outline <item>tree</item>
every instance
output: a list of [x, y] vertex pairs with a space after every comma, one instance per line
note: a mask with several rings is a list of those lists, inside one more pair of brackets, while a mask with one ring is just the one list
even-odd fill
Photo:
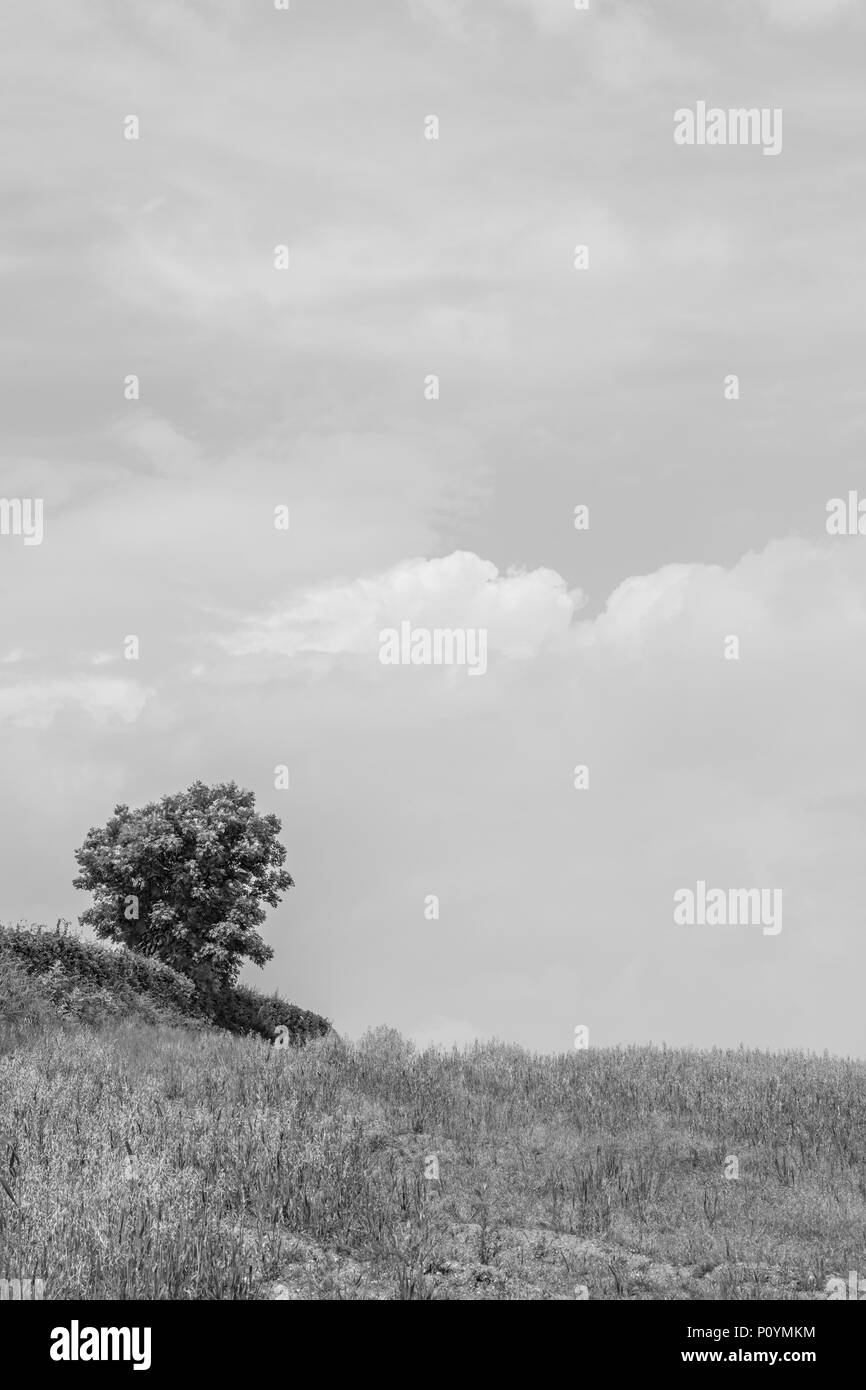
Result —
[[266, 918], [263, 902], [276, 908], [284, 891], [295, 885], [283, 866], [287, 852], [277, 838], [282, 826], [277, 816], [256, 814], [254, 794], [231, 782], [211, 787], [196, 781], [187, 791], [168, 796], [134, 811], [120, 804], [104, 828], [92, 828], [75, 854], [81, 873], [72, 886], [92, 892], [95, 903], [80, 916], [81, 923], [92, 926], [99, 937], [119, 942], [144, 955], [155, 957], [193, 979], [202, 993], [211, 996], [234, 985], [245, 957], [261, 967], [274, 953], [256, 931]]

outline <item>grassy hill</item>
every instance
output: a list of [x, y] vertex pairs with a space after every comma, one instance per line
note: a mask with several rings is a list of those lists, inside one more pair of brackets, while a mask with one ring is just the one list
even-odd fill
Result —
[[866, 1268], [866, 1064], [813, 1056], [735, 1051], [701, 1053], [643, 1048], [592, 1050], [545, 1058], [502, 1044], [477, 1045], [462, 1052], [419, 1051], [385, 1028], [351, 1045], [330, 1032], [301, 1048], [278, 1050], [259, 1037], [133, 1018], [112, 1019], [98, 1027], [37, 1021], [0, 1055], [0, 1276], [46, 1279], [46, 1298], [456, 1299], [806, 1299], [823, 1297], [827, 1279]]
[[277, 1025], [286, 1027], [291, 1041], [298, 1044], [329, 1033], [329, 1021], [274, 996], [241, 985], [208, 1002], [199, 997], [190, 979], [160, 962], [120, 947], [83, 941], [64, 924], [52, 929], [24, 924], [0, 926], [0, 1041], [54, 1021], [100, 1025], [113, 1020], [176, 1024], [192, 1028], [219, 1027], [238, 1034], [254, 1033], [272, 1042]]

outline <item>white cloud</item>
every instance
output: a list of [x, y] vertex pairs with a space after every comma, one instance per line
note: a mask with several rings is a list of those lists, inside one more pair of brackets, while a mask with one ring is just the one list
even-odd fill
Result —
[[588, 20], [591, 12], [578, 12], [575, 8], [572, 0], [507, 0], [512, 8], [527, 12], [544, 33], [559, 34], [567, 34], [572, 27]]
[[517, 658], [532, 657], [540, 648], [563, 637], [584, 597], [577, 591], [568, 591], [564, 580], [551, 569], [499, 573], [495, 565], [469, 552], [457, 551], [445, 558], [407, 560], [375, 576], [340, 585], [325, 585], [309, 590], [267, 618], [249, 623], [224, 643], [235, 654], [262, 652], [291, 656], [303, 653], [377, 655], [379, 631], [407, 620], [418, 628], [487, 628], [489, 649]]
[[[121, 798], [136, 803], [193, 780], [238, 777], [283, 818], [297, 888], [269, 926], [286, 947], [266, 979], [355, 1031], [386, 1017], [447, 1044], [484, 1031], [564, 1048], [581, 1020], [597, 1041], [666, 1034], [688, 1042], [763, 1038], [863, 1050], [862, 961], [866, 544], [822, 537], [824, 496], [859, 483], [863, 392], [849, 350], [858, 328], [856, 140], [861, 97], [852, 40], [863, 6], [816, 0], [594, 0], [584, 15], [568, 0], [412, 0], [372, 25], [354, 0], [303, 9], [304, 50], [297, 49], [298, 19], [238, 0], [167, 0], [117, 9], [38, 0], [4, 15], [0, 65], [13, 106], [29, 111], [35, 91], [52, 93], [39, 118], [0, 135], [14, 189], [0, 269], [7, 310], [4, 495], [45, 497], [45, 546], [4, 545], [3, 651], [26, 654], [0, 665], [6, 911], [71, 910], [68, 849]], [[786, 930], [757, 961], [734, 942], [670, 936], [669, 882], [783, 885]], [[669, 133], [672, 110], [714, 92], [720, 101], [784, 105], [797, 159], [679, 159]], [[492, 659], [486, 681], [388, 677], [377, 661], [378, 632], [407, 618], [421, 626], [488, 626]], [[126, 680], [120, 644], [130, 630], [143, 639], [138, 676], [160, 690], [159, 701]], [[731, 360], [747, 384], [741, 408], [721, 402], [721, 376]], [[773, 534], [819, 536], [729, 561]], [[815, 987], [815, 954], [842, 965], [826, 992]], [[577, 583], [608, 605], [591, 621], [581, 614]], [[586, 500], [593, 531], [574, 534], [570, 508]], [[122, 140], [125, 112], [142, 115], [142, 141]], [[510, 572], [470, 552], [549, 567]], [[442, 895], [441, 923], [422, 917], [425, 893]], [[123, 401], [123, 378], [140, 372], [141, 402]], [[273, 244], [290, 245], [291, 272], [273, 270]], [[441, 142], [424, 141], [423, 116], [441, 115]], [[575, 763], [591, 766], [591, 791], [572, 789]], [[274, 790], [272, 769], [291, 766], [291, 795]], [[423, 400], [426, 373], [441, 374], [441, 401]], [[725, 634], [741, 635], [742, 660], [723, 660]], [[575, 243], [590, 246], [590, 272], [572, 269]], [[275, 504], [291, 507], [291, 530], [273, 528]], [[773, 92], [751, 91], [749, 74], [770, 74]], [[51, 778], [34, 777], [34, 743]]]
[[769, 19], [780, 26], [794, 28], [813, 26], [830, 23], [837, 18], [855, 10], [855, 0], [763, 0], [764, 7]]
[[681, 616], [686, 606], [689, 590], [698, 573], [724, 573], [720, 567], [670, 564], [651, 574], [627, 578], [611, 594], [603, 612], [592, 621], [580, 624], [576, 632], [579, 646], [624, 644], [638, 642], [642, 636]]
[[714, 642], [720, 634], [749, 632], [759, 645], [753, 656], [783, 648], [790, 650], [794, 637], [814, 644], [842, 643], [842, 649], [859, 640], [866, 623], [863, 587], [866, 576], [866, 552], [860, 546], [790, 539], [769, 542], [761, 552], [749, 552], [730, 568], [700, 563], [667, 565], [650, 574], [627, 578], [612, 592], [602, 613], [592, 620], [576, 625], [577, 647], [613, 647], [641, 649], [650, 639], [668, 654], [668, 642], [677, 644], [687, 654], [703, 636]]
[[171, 422], [160, 417], [142, 405], [134, 405], [131, 412], [108, 431], [108, 436], [144, 456], [155, 471], [164, 476], [185, 476], [193, 473], [203, 465], [203, 454], [199, 445], [185, 437]]
[[47, 728], [61, 712], [70, 711], [81, 713], [101, 723], [115, 719], [128, 723], [135, 721], [143, 710], [150, 692], [134, 682], [121, 679], [102, 680], [94, 678], [77, 678], [19, 685], [0, 690], [0, 723], [23, 727]]

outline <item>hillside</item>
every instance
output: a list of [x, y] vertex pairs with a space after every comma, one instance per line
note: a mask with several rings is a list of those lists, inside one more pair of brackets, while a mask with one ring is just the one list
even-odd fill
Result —
[[866, 1064], [790, 1053], [591, 1050], [544, 1058], [501, 1044], [478, 1045], [463, 1052], [419, 1051], [385, 1028], [350, 1045], [332, 1033], [302, 1048], [279, 1050], [257, 1038], [136, 1021], [42, 1027], [0, 1054], [0, 1147], [7, 1146], [0, 1209], [0, 1277], [44, 1277], [47, 1298], [517, 1299], [804, 1299], [823, 1297], [827, 1279], [866, 1267]]
[[203, 1003], [190, 980], [163, 963], [122, 948], [81, 940], [65, 924], [54, 929], [23, 924], [0, 927], [0, 1031], [12, 1038], [36, 1025], [45, 1026], [52, 1022], [102, 1024], [114, 1020], [172, 1024], [196, 1028], [215, 1026], [239, 1034], [254, 1033], [272, 1042], [277, 1025], [285, 1026], [292, 1042], [300, 1043], [329, 1032], [329, 1021], [274, 996], [241, 986], [227, 991], [214, 1002]]

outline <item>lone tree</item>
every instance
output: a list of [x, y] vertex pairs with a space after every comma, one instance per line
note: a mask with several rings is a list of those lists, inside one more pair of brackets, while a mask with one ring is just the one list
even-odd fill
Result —
[[256, 814], [254, 794], [231, 782], [211, 787], [197, 781], [185, 792], [169, 795], [136, 811], [119, 804], [105, 828], [92, 828], [75, 854], [81, 873], [72, 886], [92, 892], [95, 902], [78, 920], [93, 927], [98, 937], [119, 942], [144, 955], [155, 957], [193, 979], [201, 993], [211, 996], [234, 985], [245, 957], [262, 967], [274, 954], [256, 930], [265, 920], [264, 902], [275, 908], [293, 880], [283, 866], [287, 852], [277, 838], [282, 827], [277, 816]]

